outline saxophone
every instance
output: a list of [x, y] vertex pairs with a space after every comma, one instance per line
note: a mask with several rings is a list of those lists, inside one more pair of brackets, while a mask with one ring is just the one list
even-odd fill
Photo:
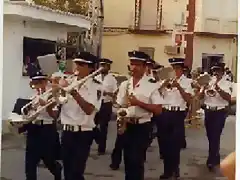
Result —
[[130, 83], [130, 79], [127, 84], [126, 89], [125, 98], [124, 96], [125, 102], [126, 104], [120, 108], [117, 114], [117, 131], [119, 135], [120, 133], [120, 135], [124, 133], [126, 129], [127, 123], [129, 118], [127, 117], [128, 113], [128, 109], [126, 108], [130, 107], [130, 103], [129, 99], [130, 95], [129, 93]]

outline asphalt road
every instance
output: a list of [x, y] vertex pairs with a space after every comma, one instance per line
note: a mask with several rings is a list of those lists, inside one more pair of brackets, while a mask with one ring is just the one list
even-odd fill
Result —
[[[186, 130], [187, 142], [187, 149], [181, 152], [181, 176], [183, 180], [210, 180], [225, 179], [219, 175], [208, 172], [205, 166], [205, 162], [207, 157], [208, 147], [208, 143], [205, 135], [205, 131], [203, 128], [199, 129], [190, 129], [192, 128]], [[7, 135], [3, 137], [2, 149], [1, 176], [1, 180], [24, 180], [24, 138], [20, 136]], [[123, 163], [119, 171], [113, 171], [109, 169], [110, 159], [110, 154], [114, 145], [116, 135], [115, 122], [111, 122], [109, 127], [108, 150], [107, 154], [103, 156], [97, 156], [96, 145], [93, 143], [90, 157], [89, 157], [85, 174], [86, 180], [110, 180], [114, 179], [119, 180], [124, 180], [124, 172]], [[158, 155], [158, 148], [157, 143], [155, 140], [152, 147], [148, 149], [147, 160], [145, 167], [145, 180], [158, 180], [159, 175], [163, 172], [163, 164]], [[235, 116], [229, 116], [221, 140], [221, 157], [223, 158], [235, 148]], [[45, 167], [40, 167], [38, 171], [38, 180], [53, 180], [52, 176]]]

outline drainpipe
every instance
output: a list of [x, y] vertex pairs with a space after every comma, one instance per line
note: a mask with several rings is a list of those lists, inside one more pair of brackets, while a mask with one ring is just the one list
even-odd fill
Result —
[[100, 12], [100, 15], [98, 16], [99, 26], [100, 26], [99, 29], [99, 43], [97, 49], [97, 55], [100, 59], [101, 58], [102, 52], [102, 40], [103, 36], [104, 24], [103, 26], [104, 22], [104, 7], [103, 2], [104, 4], [103, 0], [100, 0], [100, 4], [99, 2], [100, 6], [99, 8]]
[[[185, 65], [187, 66], [191, 69], [192, 69], [193, 59], [193, 49], [194, 33], [192, 34], [186, 34], [186, 46], [185, 53], [186, 51], [185, 62], [186, 60]], [[194, 32], [195, 20], [195, 12], [196, 0], [189, 0], [187, 7], [187, 10], [189, 15], [187, 19], [187, 31], [190, 32]]]
[[162, 26], [163, 14], [163, 0], [160, 0], [160, 15], [159, 19], [160, 17], [160, 22], [159, 27], [160, 25], [160, 30], [162, 30]]

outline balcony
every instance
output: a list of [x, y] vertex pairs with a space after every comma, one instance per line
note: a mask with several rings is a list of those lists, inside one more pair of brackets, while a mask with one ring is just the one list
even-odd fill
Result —
[[[166, 2], [165, 1], [157, 0], [135, 0], [135, 11], [132, 12], [130, 16], [130, 20], [129, 31], [133, 33], [141, 33], [139, 34], [146, 33], [157, 34], [166, 33], [167, 31], [171, 31], [174, 29], [179, 29], [179, 28], [184, 31], [186, 30], [186, 13], [184, 8], [187, 6], [184, 4], [181, 5], [181, 9], [178, 11], [174, 11], [179, 8], [177, 4], [171, 2], [166, 4]], [[170, 7], [174, 6], [174, 10], [173, 11]], [[165, 2], [165, 6], [163, 8], [163, 4], [161, 4]]]

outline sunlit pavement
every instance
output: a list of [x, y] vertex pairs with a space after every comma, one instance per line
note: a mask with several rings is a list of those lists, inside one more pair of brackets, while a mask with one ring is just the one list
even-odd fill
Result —
[[[200, 180], [225, 179], [219, 176], [208, 172], [205, 166], [208, 145], [204, 129], [187, 129], [186, 135], [187, 137], [187, 149], [181, 152], [181, 179], [186, 180]], [[7, 135], [3, 137], [2, 150], [1, 180], [24, 180], [24, 137]], [[119, 171], [113, 171], [109, 169], [110, 159], [110, 154], [114, 145], [116, 133], [116, 129], [115, 122], [111, 122], [109, 127], [108, 150], [107, 154], [103, 156], [97, 156], [96, 146], [95, 142], [92, 147], [91, 155], [88, 160], [87, 167], [85, 173], [86, 180], [110, 180], [114, 179], [119, 180], [124, 180], [124, 168], [122, 164]], [[152, 147], [148, 149], [147, 160], [145, 167], [145, 180], [158, 180], [159, 176], [163, 170], [163, 164], [158, 155], [158, 147], [155, 140]], [[223, 158], [235, 148], [235, 116], [229, 116], [223, 133], [221, 145], [221, 156]], [[52, 176], [47, 169], [40, 167], [38, 171], [38, 180], [53, 180]]]

